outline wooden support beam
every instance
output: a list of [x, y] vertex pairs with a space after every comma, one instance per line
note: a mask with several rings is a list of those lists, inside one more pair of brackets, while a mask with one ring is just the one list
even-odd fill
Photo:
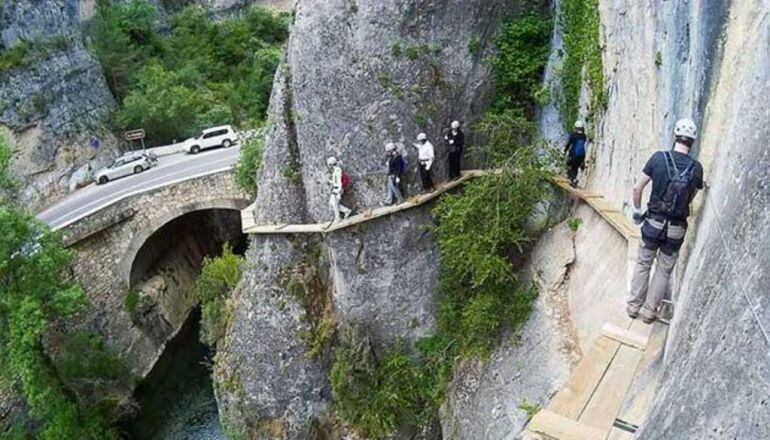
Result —
[[529, 425], [528, 429], [533, 432], [545, 435], [546, 437], [562, 440], [599, 440], [605, 438], [605, 433], [592, 427], [576, 421], [564, 416], [548, 410], [540, 410], [533, 418]]
[[605, 323], [601, 329], [601, 334], [606, 337], [614, 340], [623, 344], [643, 351], [646, 347], [648, 342], [648, 337], [637, 333], [631, 330], [624, 329], [611, 323]]

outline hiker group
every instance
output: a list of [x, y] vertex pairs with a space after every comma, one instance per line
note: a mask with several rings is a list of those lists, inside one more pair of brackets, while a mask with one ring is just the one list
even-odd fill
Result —
[[[627, 314], [632, 318], [640, 317], [647, 325], [657, 318], [661, 305], [669, 287], [670, 279], [685, 237], [690, 211], [689, 206], [696, 193], [704, 186], [702, 165], [690, 156], [690, 150], [697, 137], [697, 127], [691, 119], [681, 119], [675, 124], [673, 147], [654, 153], [646, 163], [633, 189], [634, 220], [641, 225], [641, 242], [632, 276], [630, 297], [627, 302]], [[585, 168], [587, 140], [584, 122], [577, 121], [565, 147], [567, 176], [572, 187], [577, 187], [579, 170]], [[646, 212], [641, 212], [643, 191], [651, 181], [652, 189]], [[651, 267], [657, 261], [654, 272]]]
[[[404, 202], [406, 191], [406, 179], [409, 169], [409, 155], [404, 145], [388, 142], [385, 146], [386, 159], [384, 164], [387, 171], [385, 205]], [[334, 217], [334, 222], [338, 222], [351, 214], [352, 210], [341, 203], [342, 196], [349, 186], [350, 180], [348, 175], [339, 164], [336, 157], [329, 157], [326, 162], [329, 173], [328, 183], [330, 190], [330, 196], [329, 205]], [[430, 192], [435, 190], [433, 175], [433, 168], [436, 157], [436, 150], [425, 133], [419, 133], [416, 138], [416, 143], [412, 144], [417, 154], [417, 167], [423, 192]], [[461, 177], [461, 161], [465, 140], [460, 121], [453, 121], [444, 138], [448, 163], [448, 176], [451, 181]]]

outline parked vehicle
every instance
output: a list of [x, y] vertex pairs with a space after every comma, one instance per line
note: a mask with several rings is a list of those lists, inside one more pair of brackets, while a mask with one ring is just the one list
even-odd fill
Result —
[[128, 153], [118, 158], [109, 166], [100, 170], [93, 176], [97, 184], [104, 184], [112, 180], [134, 174], [138, 174], [149, 169], [157, 164], [157, 158], [154, 159], [147, 155], [140, 152]]
[[184, 150], [189, 153], [196, 154], [203, 150], [218, 147], [229, 147], [237, 143], [238, 135], [231, 126], [227, 125], [203, 130], [197, 137], [189, 139], [185, 141]]

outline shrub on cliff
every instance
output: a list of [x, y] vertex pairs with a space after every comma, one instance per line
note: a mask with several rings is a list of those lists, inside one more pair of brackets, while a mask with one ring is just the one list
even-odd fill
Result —
[[204, 259], [202, 271], [196, 282], [195, 289], [196, 295], [201, 307], [201, 332], [200, 339], [204, 343], [213, 347], [224, 336], [229, 318], [229, 312], [227, 308], [227, 301], [232, 291], [237, 285], [242, 275], [243, 257], [233, 254], [231, 246], [227, 243], [223, 248], [222, 255], [214, 258], [208, 257]]
[[[58, 234], [52, 232], [32, 215], [5, 198], [0, 198], [0, 376], [19, 387], [29, 406], [30, 414], [39, 424], [36, 436], [45, 439], [80, 438], [116, 438], [115, 433], [111, 431], [100, 409], [70, 399], [43, 348], [43, 338], [54, 321], [71, 316], [86, 307], [87, 301], [82, 289], [64, 278], [63, 273], [68, 267], [72, 254], [62, 247]], [[10, 180], [7, 173], [9, 148], [0, 136], [0, 184], [7, 185]]]

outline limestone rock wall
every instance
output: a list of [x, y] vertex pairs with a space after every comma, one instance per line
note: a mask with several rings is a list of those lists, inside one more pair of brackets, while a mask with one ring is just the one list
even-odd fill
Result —
[[[484, 61], [500, 19], [515, 8], [515, 1], [456, 1], [370, 0], [299, 1], [285, 61], [277, 74], [269, 114], [270, 130], [264, 152], [257, 204], [257, 219], [266, 223], [330, 221], [325, 157], [336, 154], [354, 182], [342, 202], [359, 210], [380, 204], [384, 198], [384, 143], [391, 140], [410, 144], [418, 132], [425, 131], [436, 146], [438, 158], [434, 176], [441, 181], [446, 175], [440, 131], [456, 118], [470, 124], [483, 110], [489, 88], [488, 64]], [[310, 327], [307, 311], [288, 289], [293, 269], [300, 265], [310, 246], [303, 237], [254, 237], [247, 258], [255, 267], [247, 271], [236, 295], [232, 326], [217, 360], [216, 375], [218, 396], [225, 425], [256, 438], [312, 438], [315, 427], [328, 425], [330, 396], [325, 360], [311, 360], [299, 335]], [[376, 352], [380, 352], [401, 337], [410, 342], [433, 329], [434, 300], [439, 268], [438, 254], [427, 226], [431, 223], [430, 205], [322, 237], [320, 262], [331, 283], [321, 294], [329, 295], [337, 325], [361, 324], [371, 333]], [[410, 194], [415, 192], [416, 149], [410, 149]], [[482, 52], [473, 54], [468, 48], [474, 37], [482, 43]]]
[[117, 152], [117, 140], [105, 128], [106, 119], [116, 104], [106, 84], [98, 61], [85, 47], [81, 30], [81, 21], [93, 15], [93, 2], [73, 0], [46, 0], [35, 2], [20, 1], [4, 2], [0, 18], [0, 49], [9, 50], [22, 44], [28, 47], [27, 61], [17, 68], [0, 72], [0, 130], [10, 141], [14, 154], [11, 170], [21, 181], [19, 198], [33, 209], [39, 209], [51, 204], [66, 194], [69, 175], [88, 162], [99, 168]]
[[[770, 282], [764, 271], [770, 257], [767, 244], [768, 218], [768, 179], [767, 120], [770, 107], [762, 97], [769, 90], [768, 59], [770, 36], [767, 19], [770, 9], [765, 1], [727, 2], [599, 1], [608, 104], [596, 129], [597, 135], [590, 147], [591, 162], [584, 183], [590, 190], [606, 195], [618, 209], [631, 199], [631, 189], [648, 157], [655, 151], [672, 146], [672, 126], [679, 117], [694, 117], [702, 134], [692, 153], [703, 163], [710, 188], [695, 199], [690, 231], [672, 284], [676, 310], [668, 336], [662, 378], [648, 421], [639, 434], [640, 438], [760, 438], [768, 437], [770, 389], [770, 341], [766, 341], [760, 326], [770, 327], [767, 292]], [[617, 258], [604, 251], [611, 237], [602, 234], [586, 245], [585, 262], [599, 269], [617, 266]], [[564, 290], [571, 297], [593, 279], [571, 276]], [[580, 215], [588, 229], [601, 219]], [[573, 320], [585, 319], [573, 305]], [[599, 296], [607, 285], [595, 285]], [[583, 260], [577, 255], [575, 268]]]

